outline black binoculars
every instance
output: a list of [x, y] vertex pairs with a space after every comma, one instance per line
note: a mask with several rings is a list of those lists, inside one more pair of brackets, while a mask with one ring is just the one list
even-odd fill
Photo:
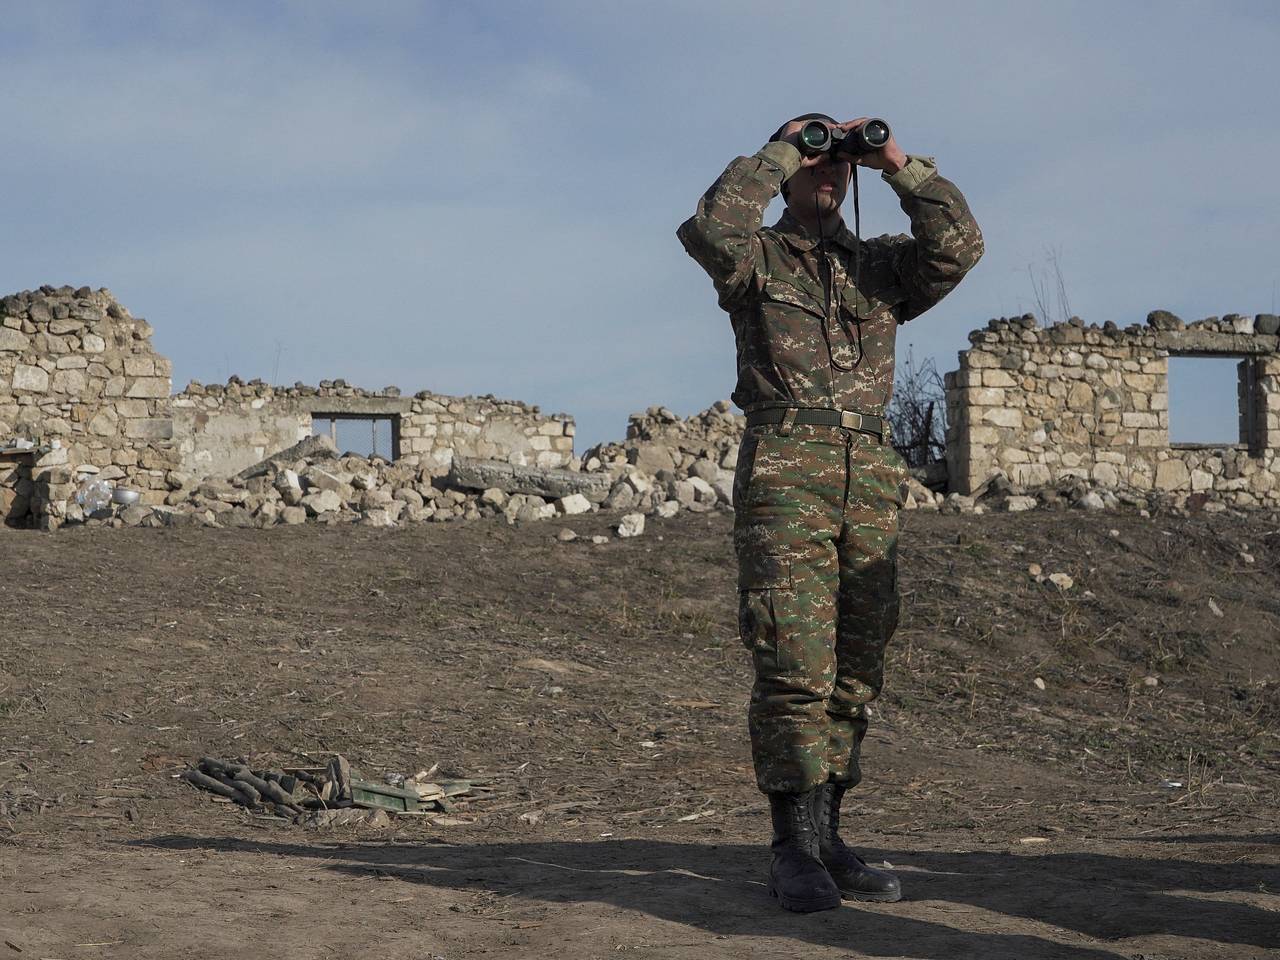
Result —
[[809, 120], [798, 133], [799, 148], [804, 155], [811, 156], [830, 151], [833, 155], [846, 154], [856, 156], [868, 154], [883, 148], [892, 135], [888, 125], [883, 119], [871, 118], [854, 130], [846, 132], [821, 120]]

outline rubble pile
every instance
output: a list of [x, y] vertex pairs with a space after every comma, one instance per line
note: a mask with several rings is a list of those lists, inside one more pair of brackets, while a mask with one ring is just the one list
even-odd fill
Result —
[[[453, 814], [457, 805], [494, 796], [487, 779], [444, 779], [437, 776], [438, 764], [409, 777], [392, 773], [383, 782], [362, 780], [342, 755], [334, 755], [325, 766], [276, 768], [251, 770], [244, 760], [203, 757], [195, 766], [182, 772], [179, 777], [196, 787], [256, 812], [269, 814], [309, 827], [348, 825], [386, 825], [390, 814], [420, 816]], [[436, 822], [448, 824], [448, 817], [436, 816]]]
[[378, 457], [340, 456], [327, 436], [314, 436], [227, 479], [198, 481], [174, 469], [165, 475], [168, 492], [154, 501], [92, 510], [74, 500], [66, 511], [70, 522], [150, 527], [182, 525], [261, 528], [315, 522], [390, 527], [426, 521], [439, 522], [502, 517], [508, 523], [548, 520], [607, 510], [625, 515], [614, 528], [620, 538], [643, 532], [645, 514], [671, 518], [683, 510], [698, 512], [731, 508], [733, 479], [742, 419], [731, 414], [726, 400], [684, 421], [662, 407], [632, 418], [627, 442], [594, 447], [574, 469], [547, 469], [498, 461], [455, 458], [446, 475], [409, 457], [395, 462]]
[[721, 400], [702, 412], [682, 420], [666, 407], [653, 407], [630, 418], [625, 442], [596, 445], [584, 454], [581, 466], [588, 473], [601, 472], [609, 474], [614, 481], [603, 504], [612, 510], [632, 510], [669, 518], [684, 508], [694, 512], [731, 508], [734, 470], [746, 418], [732, 413], [730, 402]]
[[1165, 491], [1144, 491], [1126, 487], [1104, 486], [1083, 478], [1065, 478], [1057, 483], [1031, 487], [1020, 485], [1001, 472], [996, 472], [969, 495], [955, 493], [943, 494], [930, 490], [913, 477], [908, 481], [903, 509], [932, 511], [953, 514], [1015, 513], [1036, 510], [1128, 511], [1143, 517], [1162, 515], [1184, 516], [1194, 513], [1245, 513], [1246, 509], [1232, 504], [1221, 494], [1208, 490], [1185, 496]]

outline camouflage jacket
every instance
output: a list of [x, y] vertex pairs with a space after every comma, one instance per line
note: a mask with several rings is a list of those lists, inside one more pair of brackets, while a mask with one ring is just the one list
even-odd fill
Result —
[[[914, 156], [899, 173], [883, 177], [896, 192], [911, 222], [912, 236], [883, 236], [859, 242], [842, 224], [835, 236], [820, 242], [786, 212], [774, 227], [762, 229], [763, 212], [800, 164], [800, 153], [791, 145], [774, 141], [753, 156], [736, 158], [701, 199], [696, 214], [679, 227], [678, 236], [689, 254], [707, 271], [729, 316], [736, 337], [738, 380], [732, 399], [745, 410], [773, 406], [820, 406], [883, 415], [892, 391], [896, 326], [924, 313], [955, 287], [983, 253], [983, 239], [963, 196], [952, 183], [938, 175], [933, 160]], [[855, 253], [860, 263], [855, 287]]]

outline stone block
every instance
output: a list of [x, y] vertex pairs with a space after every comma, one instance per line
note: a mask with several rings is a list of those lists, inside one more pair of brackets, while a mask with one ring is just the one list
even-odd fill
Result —
[[628, 450], [628, 461], [642, 471], [651, 475], [655, 475], [661, 470], [675, 470], [675, 463], [671, 451], [666, 445], [653, 442], [640, 442]]
[[126, 389], [125, 396], [133, 398], [168, 398], [170, 391], [170, 384], [168, 378], [150, 377], [140, 377]]
[[105, 408], [93, 416], [87, 425], [90, 432], [98, 436], [113, 436], [117, 433], [119, 426], [119, 419], [110, 408]]
[[139, 356], [125, 356], [124, 361], [124, 372], [126, 376], [135, 377], [153, 377], [155, 373], [155, 363], [151, 357]]
[[696, 475], [689, 477], [687, 482], [693, 486], [695, 494], [695, 501], [699, 503], [715, 503], [717, 496], [716, 492], [712, 485], [701, 477]]
[[1124, 427], [1132, 429], [1140, 428], [1155, 429], [1161, 425], [1157, 414], [1146, 412], [1124, 412], [1121, 416], [1121, 422]]
[[1000, 407], [993, 407], [984, 410], [981, 418], [983, 422], [992, 424], [1001, 427], [1018, 429], [1022, 427], [1022, 413], [1015, 409]]
[[77, 369], [60, 369], [53, 375], [51, 387], [52, 392], [65, 394], [78, 398], [84, 391], [87, 385], [87, 379], [84, 373]]
[[173, 438], [174, 432], [172, 419], [152, 418], [132, 419], [125, 421], [124, 436], [134, 439], [159, 440], [168, 440]]
[[1009, 477], [1015, 484], [1025, 487], [1037, 487], [1047, 485], [1051, 480], [1050, 470], [1047, 465], [1038, 463], [1012, 464], [1009, 471]]
[[307, 515], [306, 509], [301, 506], [286, 506], [280, 512], [279, 518], [282, 523], [288, 525], [295, 525], [302, 524], [306, 521]]
[[576, 515], [590, 512], [592, 505], [586, 497], [579, 493], [575, 493], [557, 500], [555, 504], [558, 512], [563, 515]]
[[973, 369], [971, 370], [996, 368], [1000, 366], [998, 358], [989, 353], [975, 348], [960, 354], [961, 369]]
[[994, 388], [1009, 388], [1017, 386], [1017, 383], [1012, 375], [1006, 371], [1001, 369], [991, 369], [981, 371], [982, 386]]
[[1002, 406], [1006, 403], [1005, 391], [1001, 388], [972, 388], [966, 391], [965, 399], [972, 404], [982, 406]]
[[332, 490], [326, 489], [302, 497], [301, 505], [309, 515], [317, 516], [340, 511], [343, 506], [343, 501], [339, 494]]
[[300, 504], [304, 495], [299, 475], [293, 469], [283, 469], [277, 473], [272, 482], [273, 488], [278, 494], [286, 505], [295, 506]]
[[1111, 463], [1104, 462], [1095, 464], [1090, 472], [1090, 475], [1094, 482], [1105, 487], [1114, 487], [1118, 485], [1120, 477], [1116, 466]]
[[1082, 381], [1076, 381], [1069, 389], [1066, 397], [1068, 409], [1079, 411], [1092, 410], [1094, 403], [1094, 393], [1092, 388], [1086, 383]]
[[0, 327], [0, 352], [8, 351], [17, 352], [26, 351], [30, 345], [30, 338], [19, 331], [5, 327]]
[[49, 385], [49, 373], [40, 367], [19, 363], [14, 371], [11, 383], [13, 389], [42, 393], [47, 392]]
[[1157, 463], [1155, 477], [1155, 488], [1160, 490], [1169, 491], [1184, 490], [1190, 487], [1190, 472], [1187, 466], [1182, 460], [1172, 459]]
[[631, 513], [623, 516], [616, 528], [618, 536], [623, 539], [642, 535], [645, 528], [645, 515], [638, 513]]

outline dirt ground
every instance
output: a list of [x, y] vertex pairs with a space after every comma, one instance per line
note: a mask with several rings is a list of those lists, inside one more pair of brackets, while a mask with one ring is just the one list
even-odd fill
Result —
[[[888, 861], [903, 879], [905, 900], [802, 916], [783, 913], [765, 894], [767, 806], [753, 785], [743, 712], [750, 672], [736, 635], [729, 520], [721, 514], [651, 522], [645, 537], [597, 546], [553, 539], [564, 524], [453, 523], [390, 531], [312, 526], [271, 530], [67, 530], [54, 535], [0, 530], [0, 958], [298, 957], [601, 957], [1224, 958], [1280, 956], [1280, 532], [1268, 519], [1154, 518], [1038, 513], [981, 517], [904, 516], [904, 617], [863, 760], [868, 779], [853, 799], [846, 832], [872, 862]], [[493, 777], [495, 797], [462, 805], [445, 821], [401, 817], [388, 828], [308, 829], [218, 802], [175, 777], [200, 755], [243, 756], [255, 766], [307, 764], [337, 751], [371, 779], [440, 764], [442, 773]], [[1068, 591], [1028, 575], [1030, 564], [1074, 578]], [[573, 522], [579, 534], [607, 533], [607, 516]]]

